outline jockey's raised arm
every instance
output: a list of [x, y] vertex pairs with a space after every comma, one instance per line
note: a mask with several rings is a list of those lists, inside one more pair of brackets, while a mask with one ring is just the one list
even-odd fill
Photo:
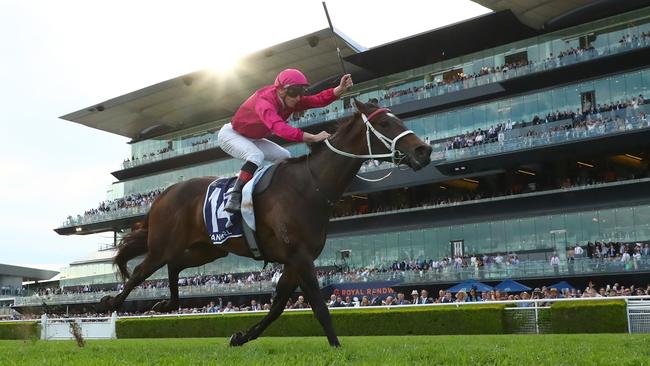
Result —
[[230, 212], [238, 212], [241, 204], [241, 190], [264, 160], [278, 162], [290, 157], [290, 152], [266, 138], [275, 135], [292, 142], [319, 142], [328, 138], [329, 134], [324, 131], [317, 134], [311, 134], [289, 125], [287, 121], [292, 113], [327, 106], [336, 100], [354, 84], [350, 75], [344, 75], [337, 87], [327, 89], [315, 95], [307, 96], [308, 80], [298, 69], [286, 69], [278, 74], [273, 85], [267, 86], [259, 89], [242, 104], [235, 114], [231, 122], [223, 126], [219, 131], [218, 142], [223, 151], [234, 157], [245, 161], [225, 209]]

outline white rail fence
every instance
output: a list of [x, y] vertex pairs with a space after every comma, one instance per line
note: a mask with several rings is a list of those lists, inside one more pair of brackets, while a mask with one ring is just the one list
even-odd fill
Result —
[[67, 340], [74, 339], [71, 323], [76, 323], [80, 326], [81, 334], [84, 339], [116, 339], [116, 327], [117, 313], [114, 312], [111, 317], [93, 318], [49, 318], [44, 313], [40, 320], [41, 328], [41, 340]]
[[628, 333], [650, 333], [650, 299], [646, 298], [627, 298], [626, 301], [627, 307], [628, 329]]

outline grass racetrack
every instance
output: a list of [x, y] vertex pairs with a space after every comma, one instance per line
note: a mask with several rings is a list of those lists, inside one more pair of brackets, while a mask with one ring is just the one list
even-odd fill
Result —
[[369, 337], [341, 337], [342, 349], [333, 349], [328, 346], [325, 337], [307, 337], [299, 338], [263, 337], [238, 348], [229, 347], [227, 338], [161, 339], [130, 339], [106, 341], [88, 341], [84, 348], [79, 348], [74, 341], [0, 341], [0, 365], [179, 365], [266, 365], [415, 365], [636, 365], [650, 365], [650, 335], [608, 334], [579, 334], [575, 335], [512, 335], [458, 336], [391, 336]]

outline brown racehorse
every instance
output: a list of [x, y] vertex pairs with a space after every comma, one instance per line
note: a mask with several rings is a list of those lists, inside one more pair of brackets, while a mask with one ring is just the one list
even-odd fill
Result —
[[[372, 104], [365, 104], [354, 100], [358, 113], [341, 123], [329, 140], [329, 147], [324, 142], [314, 146], [310, 154], [279, 163], [272, 185], [263, 193], [256, 197], [255, 208], [258, 244], [266, 260], [284, 265], [270, 312], [259, 322], [246, 331], [234, 334], [229, 341], [232, 346], [238, 346], [258, 337], [268, 325], [280, 316], [290, 296], [299, 285], [303, 290], [331, 346], [341, 346], [331, 323], [329, 311], [320, 295], [318, 282], [314, 270], [314, 261], [323, 250], [332, 204], [338, 201], [359, 170], [363, 160], [344, 155], [383, 154], [382, 159], [396, 161], [389, 155], [399, 155], [400, 162], [418, 170], [430, 163], [431, 147], [407, 129], [402, 121], [389, 111]], [[231, 238], [221, 245], [212, 245], [203, 218], [203, 205], [207, 187], [216, 178], [204, 177], [187, 180], [170, 186], [154, 201], [145, 220], [122, 240], [114, 260], [126, 282], [123, 291], [114, 297], [107, 296], [101, 300], [97, 310], [114, 310], [121, 306], [132, 289], [164, 265], [168, 265], [170, 299], [157, 303], [153, 308], [158, 312], [178, 309], [178, 275], [183, 269], [203, 265], [231, 253], [247, 257], [253, 257], [244, 238]], [[145, 258], [130, 275], [127, 266], [129, 260], [146, 253]]]

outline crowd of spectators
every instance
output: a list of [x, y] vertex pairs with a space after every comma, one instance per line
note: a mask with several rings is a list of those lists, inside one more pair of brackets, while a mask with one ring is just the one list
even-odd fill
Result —
[[[451, 272], [469, 271], [475, 273], [497, 269], [514, 268], [522, 262], [516, 253], [475, 254], [468, 254], [454, 257], [446, 256], [435, 259], [407, 259], [358, 268], [340, 268], [316, 271], [319, 282], [324, 285], [333, 283], [366, 282], [378, 278], [385, 280], [398, 279], [408, 272], [420, 275]], [[637, 270], [639, 261], [643, 258], [650, 258], [650, 243], [630, 243], [614, 241], [591, 241], [581, 245], [577, 244], [567, 248], [566, 258], [562, 260], [569, 268], [576, 260], [588, 259], [598, 265], [610, 262], [621, 262], [630, 267], [625, 269]], [[199, 275], [178, 278], [179, 287], [189, 286], [214, 287], [233, 285], [251, 285], [266, 282], [277, 283], [281, 273], [281, 267], [276, 266], [258, 272]], [[122, 290], [124, 285], [120, 284], [86, 285], [61, 288], [57, 286], [35, 289], [32, 295], [47, 298], [53, 295], [67, 295]], [[145, 281], [135, 289], [165, 289], [170, 286], [166, 279]], [[560, 264], [559, 256], [554, 252], [549, 261], [551, 267], [557, 268]]]
[[[646, 103], [642, 93], [638, 96], [628, 100], [618, 101], [614, 103], [600, 104], [594, 106], [586, 105], [582, 111], [576, 110], [557, 111], [542, 117], [536, 116], [530, 121], [506, 121], [485, 129], [481, 128], [439, 141], [434, 141], [430, 143], [441, 143], [447, 150], [462, 149], [484, 144], [497, 143], [503, 144], [508, 137], [518, 139], [523, 138], [527, 141], [550, 136], [561, 132], [566, 133], [575, 138], [586, 132], [602, 129], [609, 125], [616, 131], [632, 130], [631, 119], [638, 118], [644, 127], [650, 126], [650, 121], [644, 112], [637, 112], [638, 107]], [[518, 135], [508, 131], [562, 120], [572, 120], [566, 124], [547, 129], [530, 129]], [[620, 113], [609, 114], [608, 112], [615, 112], [625, 110], [632, 107], [633, 113], [627, 118], [623, 118]]]
[[[430, 294], [427, 289], [410, 289], [389, 294], [381, 294], [376, 290], [371, 290], [368, 295], [360, 296], [342, 296], [337, 292], [332, 293], [325, 303], [329, 308], [354, 307], [393, 306], [477, 302], [512, 301], [523, 300], [517, 303], [518, 307], [547, 306], [552, 302], [538, 301], [546, 299], [550, 300], [568, 298], [599, 298], [603, 297], [612, 298], [626, 296], [650, 296], [650, 283], [645, 287], [638, 287], [634, 285], [625, 286], [618, 283], [597, 286], [591, 281], [584, 289], [572, 288], [565, 288], [559, 289], [548, 286], [537, 287], [530, 291], [508, 292], [495, 289], [487, 291], [480, 291], [474, 286], [467, 291], [463, 290], [455, 292], [443, 289], [438, 290], [436, 294]], [[262, 311], [269, 310], [274, 302], [272, 298], [267, 301], [260, 301], [253, 299], [246, 303], [236, 304], [232, 301], [226, 301], [221, 298], [209, 302], [204, 307], [181, 307], [171, 313], [180, 314], [220, 313], [256, 311]], [[294, 299], [289, 299], [285, 305], [285, 309], [308, 309], [312, 307], [303, 295], [299, 295]], [[81, 317], [86, 318], [111, 316], [106, 313], [87, 312], [80, 314], [74, 314], [48, 313], [49, 318]], [[21, 314], [14, 312], [8, 319], [15, 320], [21, 320], [40, 319], [40, 314]], [[118, 316], [142, 316], [158, 314], [152, 311], [143, 312], [118, 312]]]
[[646, 257], [650, 255], [650, 245], [647, 243], [626, 243], [614, 241], [597, 241], [593, 242], [588, 242], [584, 249], [579, 245], [569, 248], [567, 255], [568, 260], [571, 261], [582, 256], [592, 259], [603, 260], [617, 260], [625, 264], [629, 264], [631, 269], [636, 269], [637, 263], [642, 257]]
[[[140, 157], [133, 155], [129, 158], [125, 159], [122, 164], [123, 168], [128, 168], [138, 164], [145, 163], [160, 155], [166, 154], [175, 151], [171, 144], [167, 147], [165, 147], [156, 151], [153, 151], [147, 154], [144, 154]], [[181, 151], [189, 146], [194, 147], [205, 145], [215, 141], [214, 136], [215, 138], [214, 131], [207, 131], [204, 135], [192, 137], [185, 140], [181, 143], [179, 148]]]
[[452, 205], [486, 199], [553, 190], [566, 189], [639, 179], [650, 177], [650, 171], [647, 167], [636, 170], [615, 170], [609, 167], [602, 167], [598, 169], [569, 171], [566, 176], [560, 176], [553, 180], [523, 179], [514, 181], [507, 185], [500, 185], [496, 187], [489, 185], [479, 184], [476, 188], [471, 190], [448, 187], [444, 189], [428, 190], [424, 192], [417, 191], [411, 196], [397, 195], [391, 196], [381, 195], [377, 196], [369, 195], [363, 200], [349, 200], [336, 206], [332, 214], [332, 218], [338, 218], [379, 213], [385, 213], [414, 208], [429, 208]]
[[[360, 282], [367, 282], [380, 278], [384, 280], [398, 279], [406, 273], [419, 274], [467, 271], [478, 273], [483, 270], [515, 268], [522, 262], [516, 253], [493, 253], [489, 254], [454, 256], [447, 256], [437, 259], [404, 259], [361, 268], [341, 268], [317, 271], [317, 276], [321, 284]], [[530, 293], [504, 293], [496, 290], [479, 293], [475, 291], [452, 293], [448, 291], [440, 290], [437, 297], [429, 298], [427, 290], [410, 290], [411, 297], [407, 297], [404, 292], [383, 296], [378, 293], [357, 297], [342, 297], [334, 293], [326, 304], [331, 307], [348, 307], [413, 304], [418, 297], [418, 304], [478, 301], [519, 300], [570, 297], [587, 297], [649, 295], [648, 288], [622, 287], [616, 284], [596, 289], [591, 285], [584, 290], [571, 290], [560, 292], [550, 288], [536, 289]], [[650, 258], [650, 243], [630, 243], [610, 241], [595, 241], [568, 247], [566, 257], [561, 260], [568, 268], [577, 260], [588, 260], [598, 264], [613, 262], [630, 263], [629, 269], [636, 269], [636, 264], [643, 258]], [[266, 282], [276, 283], [281, 274], [281, 267], [276, 266], [259, 272], [215, 275], [199, 275], [179, 278], [179, 286], [195, 286], [210, 287], [259, 283]], [[262, 303], [254, 300], [249, 304], [237, 304], [219, 298], [200, 308], [179, 308], [178, 314], [229, 312], [260, 310], [268, 310], [272, 303]], [[122, 284], [111, 287], [87, 285], [62, 289], [58, 287], [40, 288], [33, 295], [47, 298], [51, 295], [92, 293], [110, 290], [122, 290]], [[140, 285], [139, 289], [168, 289], [168, 282], [164, 280], [149, 280]], [[310, 308], [304, 297], [300, 296], [294, 301], [290, 300], [286, 305], [287, 309]], [[557, 268], [561, 262], [557, 253], [553, 253], [549, 262], [550, 267]], [[143, 313], [120, 313], [120, 316], [153, 314], [151, 312]]]
[[647, 45], [650, 40], [650, 31], [646, 32], [643, 32], [639, 35], [633, 33], [622, 36], [618, 43], [620, 47], [631, 48], [635, 47], [639, 47]]
[[76, 219], [71, 216], [67, 216], [67, 223], [73, 224], [77, 221], [82, 221], [83, 218], [100, 215], [130, 208], [137, 207], [148, 207], [164, 189], [160, 188], [144, 193], [133, 193], [121, 198], [101, 202], [98, 207], [85, 211], [83, 216], [81, 215], [77, 215]]
[[[645, 288], [632, 285], [628, 287], [620, 286], [617, 282], [612, 286], [597, 287], [591, 282], [584, 290], [573, 288], [567, 288], [559, 289], [545, 286], [528, 291], [516, 292], [507, 292], [496, 289], [485, 291], [478, 291], [474, 286], [468, 291], [463, 290], [453, 293], [448, 290], [439, 290], [436, 296], [430, 296], [426, 289], [419, 290], [413, 289], [407, 298], [408, 292], [399, 292], [394, 296], [382, 296], [374, 290], [369, 296], [354, 297], [346, 296], [345, 298], [336, 294], [332, 294], [327, 304], [330, 307], [392, 306], [476, 302], [483, 302], [525, 300], [536, 300], [570, 298], [586, 298], [632, 296], [643, 296], [650, 295], [650, 284]], [[534, 302], [527, 303], [521, 302], [516, 305], [523, 307], [534, 306]], [[545, 302], [539, 302], [539, 305], [544, 306], [550, 304]]]
[[[467, 74], [460, 72], [445, 80], [425, 83], [423, 86], [390, 90], [383, 95], [382, 99], [387, 100], [398, 97], [423, 93], [437, 87], [443, 87], [453, 90], [460, 89], [463, 83], [467, 83], [487, 75], [493, 75], [505, 77], [508, 73], [524, 67], [533, 68], [539, 66], [532, 60], [526, 59], [508, 63], [494, 67], [482, 67], [477, 73]], [[592, 45], [585, 47], [571, 47], [554, 55], [552, 52], [545, 60], [541, 61], [543, 69], [562, 66], [568, 63], [567, 59], [580, 59], [585, 55], [592, 57], [597, 55], [597, 51]], [[650, 40], [650, 32], [644, 32], [639, 35], [635, 34], [629, 34], [622, 36], [619, 42], [619, 48], [622, 49], [646, 46]], [[471, 85], [476, 85], [476, 83], [471, 83]]]
[[[281, 273], [281, 267], [274, 266], [268, 269], [264, 269], [258, 272], [213, 274], [197, 275], [179, 278], [178, 283], [178, 287], [195, 286], [212, 287], [234, 285], [250, 285], [270, 281], [273, 283], [277, 282]], [[67, 286], [63, 288], [56, 286], [38, 288], [31, 290], [31, 294], [35, 296], [48, 297], [52, 295], [70, 295], [92, 293], [100, 293], [108, 291], [122, 291], [124, 287], [123, 283], [114, 283], [112, 284], [89, 285], [77, 286]], [[169, 287], [169, 283], [167, 279], [154, 279], [145, 281], [135, 289], [165, 289]], [[27, 293], [27, 289], [23, 289], [22, 293]]]
[[0, 295], [9, 296], [23, 295], [23, 290], [21, 287], [17, 287], [5, 285], [4, 285], [0, 287]]
[[130, 158], [126, 158], [123, 162], [123, 166], [128, 166], [131, 162], [135, 163], [139, 162], [140, 159], [145, 160], [147, 160], [158, 155], [164, 154], [175, 150], [173, 148], [172, 146], [168, 146], [158, 150], [155, 152], [151, 152], [148, 154], [143, 154], [141, 157], [133, 156]]

